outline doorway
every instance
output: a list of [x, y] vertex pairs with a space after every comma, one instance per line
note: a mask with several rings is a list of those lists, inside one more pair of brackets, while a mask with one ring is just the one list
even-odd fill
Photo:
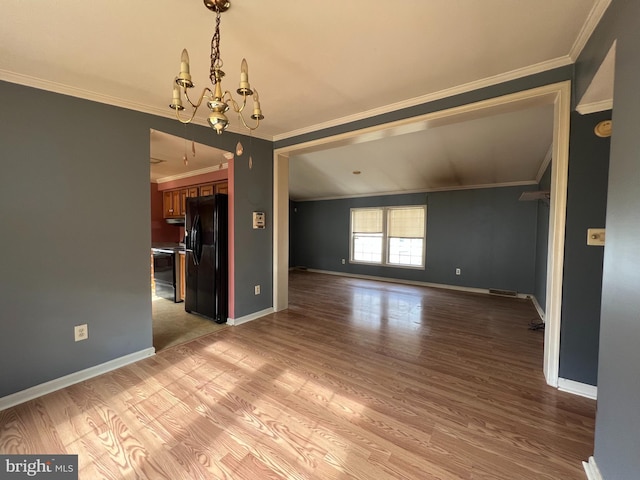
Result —
[[229, 171], [234, 159], [233, 153], [155, 130], [150, 130], [150, 142], [151, 248], [166, 250], [173, 261], [164, 286], [173, 291], [162, 295], [155, 291], [153, 275], [151, 280], [153, 344], [157, 351], [183, 344], [194, 339], [226, 328], [226, 324], [218, 324], [212, 320], [185, 311], [185, 282], [180, 280], [185, 278], [185, 240], [184, 217], [187, 198], [211, 195], [215, 193], [228, 193]]
[[516, 104], [529, 103], [546, 103], [554, 105], [551, 182], [545, 316], [544, 372], [547, 383], [557, 388], [558, 383], [564, 243], [566, 209], [571, 81], [558, 83], [415, 117], [282, 148], [274, 151], [274, 288], [274, 311], [286, 309], [288, 305], [289, 201], [288, 187], [289, 179], [289, 157], [296, 154], [311, 152], [342, 145], [347, 145], [367, 138], [409, 129], [427, 128], [434, 122], [451, 122], [460, 121], [493, 111], [500, 111]]

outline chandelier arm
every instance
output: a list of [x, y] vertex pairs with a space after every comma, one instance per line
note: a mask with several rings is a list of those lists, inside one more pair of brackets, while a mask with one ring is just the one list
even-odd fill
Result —
[[243, 111], [246, 106], [247, 96], [243, 94], [243, 100], [241, 108], [238, 103], [235, 100], [230, 91], [226, 90], [223, 96], [228, 98], [227, 102], [231, 102], [233, 110], [237, 113], [241, 113]]
[[213, 93], [209, 87], [205, 87], [199, 97], [199, 101], [197, 103], [193, 103], [189, 97], [188, 93], [188, 89], [181, 87], [184, 92], [185, 96], [187, 100], [196, 111], [200, 106], [205, 98], [205, 95], [208, 91], [210, 97]]
[[196, 105], [189, 99], [187, 91], [183, 88], [185, 91], [185, 96], [187, 100], [193, 108], [192, 112], [189, 118], [185, 120], [181, 117], [179, 108], [175, 108], [176, 113], [176, 117], [182, 124], [187, 124], [192, 122], [196, 114], [198, 109], [201, 105], [203, 100], [205, 99], [205, 95], [207, 92], [211, 95], [212, 94], [211, 90], [207, 87], [205, 87], [200, 95], [200, 99]]
[[190, 117], [186, 120], [182, 118], [180, 114], [180, 110], [177, 108], [175, 108], [176, 116], [177, 119], [180, 123], [187, 124], [192, 122], [196, 112], [194, 109]]
[[261, 120], [257, 119], [254, 121], [256, 122], [254, 127], [249, 126], [246, 122], [243, 116], [240, 112], [236, 112], [238, 113], [238, 116], [245, 128], [246, 128], [251, 131], [255, 130], [259, 127], [260, 121]]

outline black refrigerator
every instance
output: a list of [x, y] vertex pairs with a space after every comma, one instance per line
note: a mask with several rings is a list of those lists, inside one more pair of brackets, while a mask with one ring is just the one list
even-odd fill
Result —
[[190, 313], [196, 313], [209, 318], [218, 323], [226, 323], [228, 314], [228, 200], [226, 194], [217, 194], [210, 196], [186, 198], [185, 235], [186, 259], [186, 279], [185, 310]]

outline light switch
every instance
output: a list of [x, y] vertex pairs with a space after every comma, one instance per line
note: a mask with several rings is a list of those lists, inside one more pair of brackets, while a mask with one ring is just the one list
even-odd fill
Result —
[[591, 228], [587, 230], [587, 245], [592, 246], [605, 246], [605, 229], [601, 228]]
[[262, 229], [266, 228], [266, 221], [265, 214], [264, 212], [260, 212], [254, 211], [253, 214], [253, 229]]

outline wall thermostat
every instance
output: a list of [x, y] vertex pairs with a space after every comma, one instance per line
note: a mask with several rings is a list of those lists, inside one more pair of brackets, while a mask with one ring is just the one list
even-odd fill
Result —
[[253, 214], [253, 229], [262, 229], [266, 228], [266, 224], [265, 213], [263, 212], [258, 212], [254, 211]]

